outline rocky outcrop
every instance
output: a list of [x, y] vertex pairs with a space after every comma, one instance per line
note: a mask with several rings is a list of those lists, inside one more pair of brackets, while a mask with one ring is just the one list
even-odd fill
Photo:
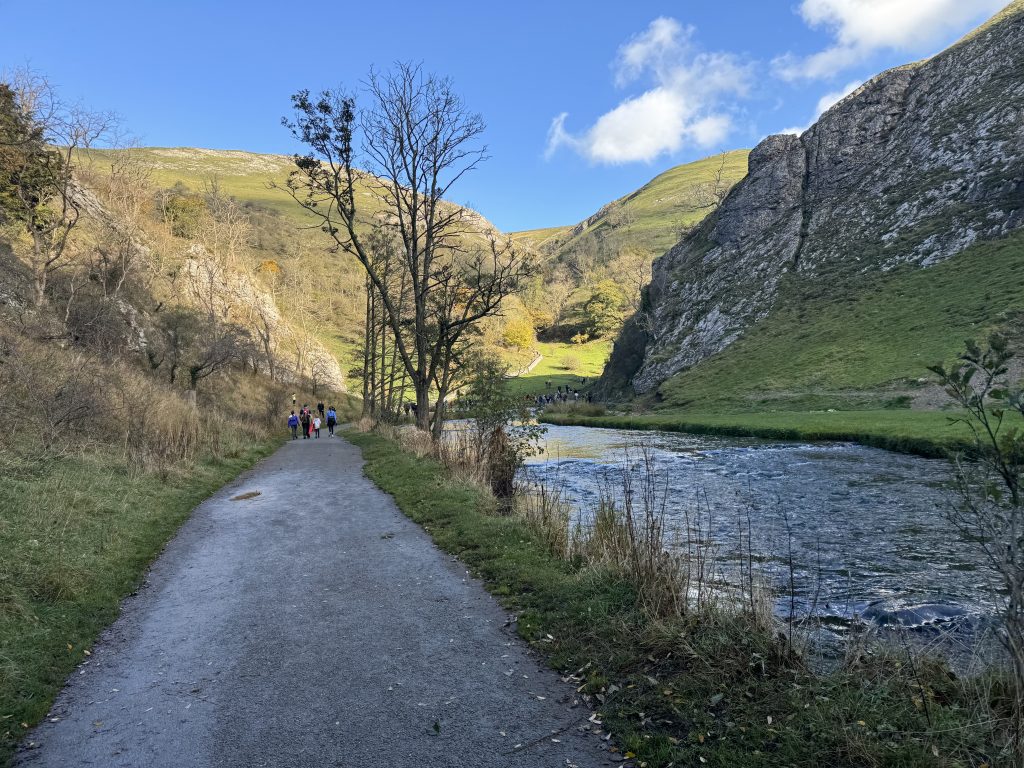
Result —
[[802, 136], [770, 136], [750, 156], [748, 177], [736, 186], [717, 212], [655, 263], [642, 336], [631, 328], [631, 341], [644, 340], [642, 357], [624, 338], [617, 344], [610, 367], [638, 393], [653, 391], [664, 380], [720, 352], [773, 310], [783, 285], [851, 281], [870, 271], [887, 271], [904, 264], [927, 267], [950, 257], [978, 239], [995, 238], [1024, 224], [1024, 0], [1018, 0], [997, 20], [931, 60], [891, 70], [873, 79], [827, 112]]

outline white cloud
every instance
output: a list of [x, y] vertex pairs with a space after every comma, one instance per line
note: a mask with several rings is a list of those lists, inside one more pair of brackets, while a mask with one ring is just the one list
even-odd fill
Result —
[[863, 84], [858, 80], [849, 83], [839, 90], [825, 94], [817, 102], [815, 114], [808, 124], [802, 127], [791, 127], [782, 130], [778, 133], [799, 135], [809, 129], [824, 113], [844, 99], [860, 87]]
[[810, 27], [828, 29], [835, 42], [825, 50], [803, 58], [788, 54], [775, 59], [772, 64], [776, 75], [785, 80], [828, 78], [863, 61], [876, 51], [887, 50], [919, 54], [942, 42], [948, 35], [964, 32], [969, 26], [1005, 6], [1006, 0], [802, 0], [798, 11]]
[[551, 122], [545, 156], [550, 157], [561, 147], [568, 147], [594, 162], [616, 164], [640, 161], [649, 162], [663, 154], [674, 153], [691, 144], [704, 148], [712, 147], [723, 141], [732, 129], [732, 122], [722, 103], [726, 95], [744, 96], [748, 92], [751, 75], [750, 67], [731, 54], [697, 52], [692, 41], [695, 29], [683, 26], [674, 19], [662, 17], [654, 20], [645, 31], [635, 36], [620, 48], [614, 66], [615, 83], [622, 88], [642, 78], [650, 79], [652, 87], [638, 95], [627, 97], [617, 106], [597, 119], [590, 128], [580, 133], [570, 133], [565, 126], [568, 114], [563, 112]]

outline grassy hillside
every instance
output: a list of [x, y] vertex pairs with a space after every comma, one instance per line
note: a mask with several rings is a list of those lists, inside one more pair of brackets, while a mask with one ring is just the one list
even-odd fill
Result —
[[627, 243], [649, 252], [654, 256], [661, 254], [679, 240], [681, 230], [694, 226], [710, 212], [716, 192], [724, 192], [746, 175], [749, 150], [736, 150], [675, 167], [657, 176], [638, 190], [610, 203], [576, 227], [558, 227], [512, 233], [514, 237], [556, 256], [582, 246], [589, 237], [605, 243], [609, 251]]
[[893, 272], [865, 275], [854, 291], [826, 284], [802, 284], [802, 291], [817, 290], [817, 294], [784, 293], [772, 314], [726, 350], [702, 364], [665, 382], [661, 387], [662, 407], [683, 408], [694, 411], [840, 409], [904, 406], [933, 407], [943, 400], [918, 380], [929, 375], [926, 366], [956, 357], [966, 338], [982, 339], [996, 327], [1019, 331], [1024, 313], [1024, 232], [1018, 232], [1004, 239], [978, 244], [946, 262], [926, 269], [910, 267]]
[[[271, 180], [283, 185], [294, 165], [291, 157], [286, 155], [260, 154], [235, 150], [219, 150], [195, 148], [172, 148], [150, 147], [129, 150], [131, 154], [150, 169], [153, 184], [158, 187], [169, 188], [180, 182], [195, 191], [202, 191], [205, 185], [215, 179], [222, 192], [242, 202], [252, 203], [284, 215], [296, 222], [309, 223], [306, 215], [284, 191], [268, 187]], [[122, 151], [97, 150], [90, 153], [92, 161], [102, 166]]]

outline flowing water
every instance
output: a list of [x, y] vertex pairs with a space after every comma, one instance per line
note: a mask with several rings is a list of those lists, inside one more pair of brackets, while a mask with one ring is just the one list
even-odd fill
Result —
[[[970, 636], [991, 625], [995, 611], [991, 574], [974, 544], [965, 540], [945, 518], [952, 496], [946, 486], [950, 478], [949, 464], [850, 444], [798, 444], [656, 432], [549, 426], [542, 455], [533, 458], [524, 470], [525, 478], [559, 486], [585, 518], [596, 505], [602, 491], [622, 494], [622, 473], [631, 473], [637, 486], [645, 464], [638, 446], [646, 446], [657, 472], [657, 486], [664, 497], [667, 519], [680, 529], [700, 518], [717, 543], [716, 556], [726, 575], [741, 549], [739, 529], [750, 527], [751, 548], [781, 595], [775, 609], [780, 615], [815, 616], [839, 632], [855, 623], [886, 627], [910, 627], [926, 632], [939, 628]], [[795, 589], [789, 590], [791, 570]]]

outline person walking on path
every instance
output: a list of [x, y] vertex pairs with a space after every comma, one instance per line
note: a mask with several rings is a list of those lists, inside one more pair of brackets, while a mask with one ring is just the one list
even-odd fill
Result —
[[288, 419], [288, 426], [291, 432], [291, 439], [296, 441], [299, 423], [299, 419], [294, 410], [292, 410]]
[[332, 437], [334, 436], [334, 431], [337, 421], [337, 415], [334, 406], [330, 406], [327, 411], [327, 422], [328, 435]]
[[317, 410], [322, 420], [325, 414], [325, 406], [322, 401], [317, 403]]
[[304, 408], [302, 412], [301, 411], [300, 422], [302, 427], [303, 439], [309, 439], [310, 424], [311, 424], [310, 416], [308, 410]]
[[319, 439], [320, 435], [320, 430], [322, 422], [320, 416], [318, 415], [313, 418], [313, 432], [316, 439]]

